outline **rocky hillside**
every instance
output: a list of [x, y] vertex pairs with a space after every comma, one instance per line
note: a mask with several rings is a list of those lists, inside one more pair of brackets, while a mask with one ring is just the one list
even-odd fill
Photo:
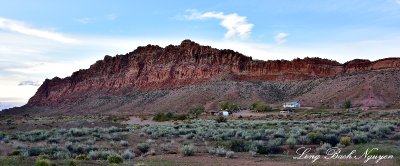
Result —
[[132, 52], [114, 57], [105, 56], [103, 60], [99, 60], [88, 69], [75, 72], [69, 77], [61, 78], [46, 79], [25, 107], [56, 108], [67, 112], [75, 110], [112, 111], [133, 112], [149, 111], [182, 110], [193, 104], [205, 104], [210, 109], [215, 109], [215, 104], [222, 100], [233, 100], [244, 104], [256, 100], [278, 103], [287, 100], [300, 100], [305, 104], [311, 106], [331, 105], [349, 99], [354, 99], [354, 103], [364, 106], [392, 106], [398, 104], [395, 100], [399, 97], [400, 92], [398, 88], [399, 80], [400, 58], [389, 58], [371, 62], [367, 60], [355, 60], [342, 64], [331, 60], [316, 58], [295, 59], [291, 61], [282, 60], [272, 61], [260, 61], [231, 50], [221, 50], [206, 46], [202, 46], [189, 40], [184, 40], [179, 46], [170, 45], [164, 48], [153, 45], [138, 48]]

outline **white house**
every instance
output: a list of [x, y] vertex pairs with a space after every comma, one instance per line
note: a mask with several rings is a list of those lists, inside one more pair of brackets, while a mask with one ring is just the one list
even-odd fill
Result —
[[283, 103], [283, 107], [286, 108], [297, 108], [301, 106], [300, 102], [296, 101], [294, 102], [289, 102]]
[[229, 116], [229, 112], [227, 111], [222, 111], [222, 115], [225, 116]]

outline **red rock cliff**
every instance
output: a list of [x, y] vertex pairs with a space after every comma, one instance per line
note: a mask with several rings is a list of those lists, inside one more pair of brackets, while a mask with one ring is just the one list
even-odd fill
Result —
[[342, 64], [335, 61], [317, 58], [296, 59], [292, 61], [281, 60], [273, 61], [266, 61], [252, 60], [252, 58], [231, 50], [220, 50], [206, 46], [202, 46], [189, 40], [184, 40], [180, 45], [176, 46], [170, 45], [164, 48], [158, 46], [150, 45], [143, 47], [138, 47], [136, 50], [125, 55], [118, 55], [114, 57], [109, 56], [105, 56], [103, 60], [99, 60], [88, 69], [75, 72], [69, 77], [61, 79], [57, 77], [50, 80], [46, 79], [33, 97], [28, 102], [27, 106], [50, 106], [59, 103], [67, 103], [79, 101], [83, 94], [87, 95], [99, 93], [116, 94], [121, 94], [135, 90], [144, 91], [158, 89], [169, 89], [192, 84], [204, 82], [213, 79], [260, 80], [273, 80], [277, 81], [290, 80], [300, 80], [331, 76], [338, 74], [369, 70], [400, 68], [400, 58], [392, 58], [380, 60], [373, 62], [366, 60], [355, 60]]

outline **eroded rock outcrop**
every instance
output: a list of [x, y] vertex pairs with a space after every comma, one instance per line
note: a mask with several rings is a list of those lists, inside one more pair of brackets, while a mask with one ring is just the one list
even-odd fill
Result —
[[295, 59], [291, 61], [282, 60], [270, 61], [260, 61], [231, 50], [221, 50], [213, 48], [209, 46], [202, 46], [189, 40], [185, 40], [178, 46], [170, 45], [164, 48], [153, 45], [144, 46], [124, 55], [118, 55], [114, 57], [109, 56], [105, 56], [103, 60], [99, 60], [88, 69], [76, 71], [71, 76], [62, 79], [57, 77], [52, 79], [46, 79], [35, 94], [29, 101], [27, 106], [53, 106], [62, 103], [68, 104], [80, 101], [88, 95], [103, 93], [113, 95], [123, 94], [135, 91], [147, 91], [165, 89], [172, 89], [188, 85], [197, 84], [217, 79], [246, 80], [270, 80], [275, 81], [302, 80], [325, 77], [362, 71], [388, 69], [400, 69], [400, 58], [392, 58], [384, 59], [372, 62], [367, 60], [355, 60], [342, 64], [331, 60], [316, 58]]

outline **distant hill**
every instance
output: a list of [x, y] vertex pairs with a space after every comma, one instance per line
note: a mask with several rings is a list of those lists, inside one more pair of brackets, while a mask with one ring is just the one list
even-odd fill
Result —
[[254, 101], [263, 101], [269, 103], [279, 103], [293, 100], [300, 101], [304, 106], [325, 107], [332, 108], [335, 104], [350, 100], [355, 106], [370, 107], [400, 107], [400, 58], [389, 58], [373, 61], [358, 59], [341, 64], [333, 60], [314, 58], [295, 59], [291, 61], [283, 60], [267, 61], [253, 60], [252, 58], [231, 50], [221, 50], [206, 46], [202, 46], [190, 40], [184, 40], [179, 46], [170, 45], [164, 48], [153, 45], [138, 48], [132, 52], [114, 57], [107, 56], [91, 65], [89, 69], [76, 71], [70, 77], [46, 79], [35, 94], [24, 107], [7, 111], [16, 113], [20, 110], [41, 110], [40, 113], [51, 114], [102, 113], [106, 114], [125, 113], [133, 114], [169, 111], [186, 111], [191, 105], [198, 104], [206, 105], [206, 109], [216, 109], [220, 101], [228, 100], [245, 106]]

